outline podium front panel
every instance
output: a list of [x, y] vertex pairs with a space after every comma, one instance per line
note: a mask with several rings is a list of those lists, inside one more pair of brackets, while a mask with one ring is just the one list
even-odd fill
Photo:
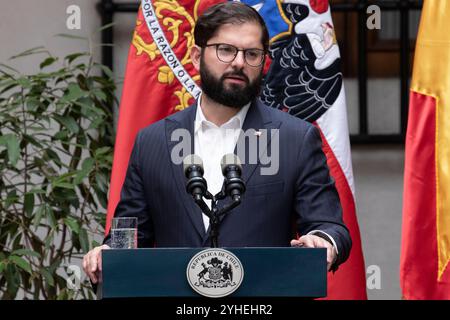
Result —
[[[103, 270], [101, 291], [103, 299], [107, 298], [158, 297], [201, 297], [190, 286], [187, 280], [186, 271], [188, 264], [192, 257], [206, 248], [151, 248], [147, 249], [136, 249], [102, 250], [102, 260]], [[230, 295], [230, 297], [326, 297], [326, 281], [327, 277], [326, 262], [326, 249], [300, 248], [288, 248], [224, 248], [234, 254], [242, 263], [244, 271], [243, 280], [239, 288]]]

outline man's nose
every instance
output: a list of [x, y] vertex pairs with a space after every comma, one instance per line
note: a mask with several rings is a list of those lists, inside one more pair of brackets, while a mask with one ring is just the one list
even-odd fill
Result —
[[232, 66], [237, 67], [243, 67], [245, 63], [245, 59], [244, 52], [242, 51], [238, 51], [236, 56], [232, 63]]

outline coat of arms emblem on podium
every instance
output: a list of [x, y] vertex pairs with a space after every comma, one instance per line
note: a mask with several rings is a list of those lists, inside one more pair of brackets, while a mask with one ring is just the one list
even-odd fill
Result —
[[211, 248], [202, 251], [196, 254], [190, 261], [187, 268], [187, 278], [190, 285], [195, 291], [204, 296], [211, 297], [223, 297], [228, 295], [235, 291], [240, 285], [243, 279], [244, 273], [243, 267], [240, 261], [234, 254], [227, 250], [215, 248]]

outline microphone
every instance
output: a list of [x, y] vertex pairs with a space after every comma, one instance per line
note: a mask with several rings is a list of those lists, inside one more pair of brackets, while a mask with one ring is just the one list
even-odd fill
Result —
[[225, 193], [233, 199], [233, 201], [240, 201], [241, 194], [244, 194], [246, 189], [244, 181], [241, 178], [242, 171], [242, 167], [241, 162], [238, 156], [232, 153], [230, 153], [223, 156], [221, 160], [221, 165], [222, 173], [225, 177], [224, 184], [224, 189]]
[[186, 191], [193, 196], [195, 201], [201, 201], [203, 197], [207, 191], [207, 183], [203, 176], [204, 172], [202, 159], [198, 155], [192, 154], [185, 157], [183, 161], [183, 168], [185, 176], [188, 180], [186, 186]]

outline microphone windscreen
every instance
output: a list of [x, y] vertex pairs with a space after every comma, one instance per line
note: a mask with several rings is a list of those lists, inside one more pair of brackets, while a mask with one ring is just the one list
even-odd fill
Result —
[[183, 159], [183, 170], [186, 174], [186, 171], [190, 166], [195, 165], [199, 167], [203, 170], [203, 162], [201, 158], [198, 155], [194, 154], [190, 154]]
[[240, 159], [237, 155], [233, 153], [229, 153], [224, 155], [221, 160], [221, 169], [223, 174], [225, 174], [224, 171], [226, 167], [230, 165], [237, 165], [242, 172], [242, 167]]

